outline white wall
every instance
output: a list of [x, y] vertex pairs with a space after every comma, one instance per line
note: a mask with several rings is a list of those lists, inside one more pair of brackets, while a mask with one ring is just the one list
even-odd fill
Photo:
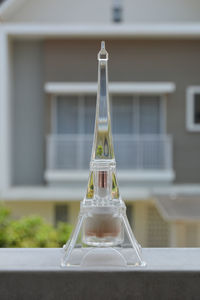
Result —
[[[10, 21], [17, 22], [44, 22], [67, 23], [110, 23], [112, 19], [111, 14], [112, 0], [72, 0], [28, 0], [23, 0], [21, 5], [16, 5], [16, 11], [7, 15]], [[122, 0], [124, 11], [124, 21], [129, 23], [140, 22], [188, 22], [186, 21], [197, 22], [200, 20], [200, 1], [196, 0]]]
[[85, 1], [77, 0], [72, 1], [68, 0], [34, 0], [32, 1], [24, 1], [24, 4], [20, 7], [17, 10], [12, 16], [9, 16], [9, 19], [14, 22], [26, 22], [24, 21], [32, 22], [36, 21], [41, 22], [66, 23], [90, 23], [107, 22], [110, 17], [110, 6], [111, 0], [103, 0], [99, 1], [95, 0], [83, 0]]
[[200, 22], [200, 0], [121, 0], [125, 2], [124, 3], [124, 13], [126, 22], [159, 22], [163, 23], [174, 22]]

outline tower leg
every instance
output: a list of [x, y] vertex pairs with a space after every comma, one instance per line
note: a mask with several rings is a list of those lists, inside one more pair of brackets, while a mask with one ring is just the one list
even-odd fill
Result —
[[78, 218], [78, 221], [69, 241], [63, 246], [64, 251], [64, 255], [61, 262], [61, 266], [70, 266], [70, 264], [68, 263], [73, 250], [74, 249], [78, 239], [80, 233], [84, 218], [84, 217], [81, 213]]
[[128, 240], [130, 244], [129, 249], [133, 248], [132, 249], [132, 251], [136, 252], [134, 253], [135, 257], [135, 261], [134, 265], [143, 266], [147, 265], [146, 264], [142, 259], [141, 252], [141, 247], [138, 243], [135, 237], [131, 228], [127, 217], [125, 213], [122, 217], [124, 225], [125, 234], [127, 235]]

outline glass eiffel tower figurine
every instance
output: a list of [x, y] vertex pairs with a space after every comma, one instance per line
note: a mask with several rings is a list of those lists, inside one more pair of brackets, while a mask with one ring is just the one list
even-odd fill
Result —
[[126, 214], [126, 207], [124, 202], [120, 197], [116, 174], [116, 164], [112, 139], [108, 87], [108, 72], [107, 68], [108, 58], [108, 54], [105, 48], [105, 43], [101, 41], [101, 48], [98, 54], [98, 86], [96, 108], [96, 116], [94, 136], [90, 167], [90, 171], [86, 195], [80, 206], [80, 211], [76, 227], [70, 239], [63, 248], [64, 252], [61, 264], [63, 267], [72, 266], [82, 266], [86, 267], [99, 266], [121, 266], [125, 267], [146, 265], [142, 259], [140, 246], [136, 240], [129, 224]]

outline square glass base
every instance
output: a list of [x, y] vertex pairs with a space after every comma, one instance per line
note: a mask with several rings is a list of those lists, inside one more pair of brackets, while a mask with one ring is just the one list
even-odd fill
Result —
[[[97, 214], [93, 209], [82, 210], [80, 213], [77, 224], [71, 238], [63, 248], [64, 253], [61, 264], [62, 267], [113, 267], [124, 267], [145, 266], [145, 263], [142, 258], [142, 250], [133, 233], [130, 226], [124, 209], [120, 208], [114, 209], [115, 210], [110, 209], [110, 216], [102, 214], [99, 218], [99, 209]], [[109, 209], [106, 209], [107, 213]]]

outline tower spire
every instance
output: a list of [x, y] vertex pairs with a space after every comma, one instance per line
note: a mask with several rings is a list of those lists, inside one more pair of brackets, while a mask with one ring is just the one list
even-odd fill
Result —
[[116, 176], [116, 166], [112, 136], [111, 128], [110, 107], [109, 101], [108, 82], [108, 53], [105, 48], [105, 43], [106, 42], [102, 41], [100, 50], [97, 57], [98, 61], [98, 86], [97, 93], [96, 110], [96, 114], [94, 136], [92, 152], [90, 166], [90, 173], [87, 190], [86, 198], [89, 199], [94, 198], [101, 202], [103, 198], [104, 199], [110, 200], [119, 198], [119, 191]]
[[93, 145], [92, 154], [92, 160], [97, 159], [114, 159], [114, 153], [113, 146], [111, 129], [110, 110], [109, 100], [108, 85], [108, 53], [105, 48], [105, 43], [103, 40], [101, 43], [101, 48], [97, 56], [98, 60], [98, 88], [97, 92], [96, 113], [95, 128]]

